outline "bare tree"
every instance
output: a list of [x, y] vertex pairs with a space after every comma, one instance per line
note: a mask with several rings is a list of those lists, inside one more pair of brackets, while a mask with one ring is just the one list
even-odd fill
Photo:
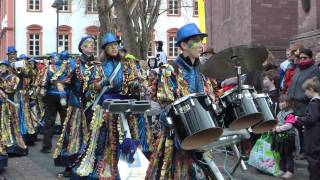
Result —
[[[100, 33], [103, 34], [107, 32], [113, 32], [116, 30], [120, 30], [122, 35], [122, 39], [127, 50], [134, 55], [139, 58], [146, 59], [147, 54], [150, 44], [154, 30], [155, 23], [156, 23], [159, 15], [159, 11], [161, 0], [98, 0], [98, 6], [100, 26]], [[115, 21], [112, 10], [117, 20]]]

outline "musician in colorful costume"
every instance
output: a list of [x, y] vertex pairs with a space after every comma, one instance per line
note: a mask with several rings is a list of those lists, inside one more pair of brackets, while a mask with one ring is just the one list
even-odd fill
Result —
[[[140, 83], [134, 83], [138, 79], [136, 67], [134, 62], [121, 58], [118, 52], [119, 41], [113, 33], [107, 33], [103, 38], [102, 42], [103, 56], [99, 62], [94, 67], [94, 75], [92, 84], [89, 88], [92, 94], [95, 96], [100, 93], [104, 86], [108, 85], [112, 86], [103, 95], [100, 101], [96, 107], [94, 107], [94, 112], [90, 127], [90, 135], [87, 148], [83, 155], [76, 164], [72, 171], [71, 179], [119, 179], [118, 168], [117, 166], [119, 157], [118, 153], [123, 135], [121, 132], [119, 122], [119, 116], [110, 114], [104, 111], [101, 105], [105, 99], [128, 99], [127, 95], [130, 94], [131, 87]], [[130, 150], [136, 148], [137, 138], [139, 136], [135, 118], [132, 116], [128, 116], [128, 121], [132, 136], [130, 143]], [[119, 63], [120, 69], [116, 72], [115, 77], [111, 83], [109, 79], [114, 70], [117, 69]]]
[[[173, 66], [166, 64], [161, 66], [159, 72], [159, 76], [157, 84], [156, 98], [163, 108], [175, 101], [177, 99], [188, 95], [192, 93], [205, 93], [211, 95], [213, 94], [213, 90], [211, 82], [200, 73], [199, 68], [200, 61], [199, 58], [203, 46], [202, 39], [208, 35], [201, 33], [197, 26], [193, 23], [182, 26], [177, 32], [177, 45], [182, 49], [183, 53], [179, 55], [173, 64]], [[149, 167], [147, 173], [146, 179], [150, 180], [159, 179], [206, 179], [207, 174], [196, 161], [194, 151], [185, 151], [181, 149], [179, 140], [175, 136], [170, 130], [170, 126], [166, 120], [166, 115], [163, 111], [160, 116], [160, 121], [163, 127], [162, 132], [158, 135], [155, 149], [151, 156]]]
[[92, 77], [93, 66], [94, 56], [94, 48], [96, 44], [95, 39], [91, 36], [87, 35], [81, 39], [78, 48], [81, 53], [80, 57], [75, 60], [77, 61], [71, 61], [73, 67], [72, 78], [70, 86], [69, 106], [67, 110], [67, 116], [65, 121], [63, 125], [63, 129], [58, 141], [53, 157], [55, 161], [55, 166], [63, 166], [67, 169], [59, 176], [63, 176], [67, 177], [70, 176], [71, 167], [80, 154], [80, 150], [84, 148], [88, 139], [87, 118], [90, 123], [91, 114], [85, 114], [85, 109], [88, 96], [87, 89], [88, 91], [89, 81]]
[[10, 64], [10, 66], [14, 67], [13, 66], [14, 61], [15, 62], [18, 57], [17, 56], [17, 52], [14, 46], [9, 46], [7, 49], [7, 54], [8, 60]]
[[32, 66], [28, 60], [28, 58], [25, 54], [21, 54], [17, 60], [16, 63], [19, 64], [19, 68], [16, 64], [15, 65], [14, 69], [20, 80], [18, 85], [17, 94], [18, 96], [19, 112], [20, 130], [26, 144], [32, 144], [36, 141], [37, 137], [36, 128], [39, 121], [39, 119], [37, 119], [37, 115], [31, 109], [31, 98], [30, 94], [31, 88], [31, 84], [33, 76]]
[[4, 144], [7, 149], [7, 153], [10, 155], [19, 155], [19, 156], [28, 154], [28, 150], [26, 146], [20, 131], [20, 125], [18, 111], [18, 104], [16, 103], [18, 99], [16, 91], [19, 82], [19, 78], [14, 74], [12, 69], [8, 60], [4, 60], [0, 63], [1, 83], [0, 93], [2, 101], [1, 112], [1, 140]]
[[67, 51], [62, 51], [59, 56], [59, 58], [54, 64], [50, 64], [48, 71], [47, 78], [47, 85], [46, 83], [47, 92], [43, 100], [45, 104], [45, 118], [44, 131], [43, 146], [41, 152], [46, 153], [50, 153], [52, 146], [52, 139], [54, 131], [54, 127], [57, 115], [59, 112], [61, 124], [63, 124], [67, 114], [67, 102], [68, 88], [67, 88], [71, 81], [72, 73], [72, 69], [75, 67], [72, 67], [72, 63], [70, 63], [69, 54]]

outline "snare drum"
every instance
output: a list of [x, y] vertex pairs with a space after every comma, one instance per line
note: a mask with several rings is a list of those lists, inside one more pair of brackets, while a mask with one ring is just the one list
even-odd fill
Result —
[[171, 121], [175, 130], [175, 132], [181, 142], [182, 149], [189, 150], [195, 149], [211, 143], [221, 136], [223, 132], [222, 128], [217, 127], [215, 120], [215, 115], [212, 104], [212, 100], [209, 96], [201, 94], [193, 94], [181, 98], [173, 102], [168, 114], [169, 122]]
[[224, 126], [233, 130], [237, 131], [243, 129], [248, 128], [261, 121], [263, 117], [262, 113], [258, 111], [252, 95], [255, 91], [253, 87], [245, 85], [242, 86], [242, 91], [239, 98], [238, 94], [237, 87], [234, 88], [225, 92], [223, 96], [220, 97], [220, 102], [225, 111], [224, 122]]
[[266, 132], [270, 130], [276, 126], [278, 122], [275, 117], [274, 112], [272, 109], [272, 102], [270, 98], [267, 94], [263, 93], [259, 94], [255, 94], [253, 95], [257, 106], [260, 111], [263, 115], [263, 117], [262, 121], [252, 127], [252, 132], [258, 134]]

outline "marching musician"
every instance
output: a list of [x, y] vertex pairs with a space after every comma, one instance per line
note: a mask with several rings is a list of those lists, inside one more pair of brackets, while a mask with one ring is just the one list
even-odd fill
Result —
[[65, 171], [57, 176], [70, 177], [71, 167], [79, 155], [81, 148], [84, 147], [88, 139], [88, 129], [86, 125], [90, 123], [92, 116], [92, 112], [88, 111], [84, 112], [88, 99], [88, 93], [89, 81], [92, 77], [93, 66], [94, 60], [94, 48], [96, 44], [94, 37], [86, 34], [81, 40], [78, 46], [78, 49], [81, 54], [75, 61], [71, 61], [72, 67], [72, 75], [70, 87], [69, 106], [67, 110], [67, 116], [65, 122], [63, 126], [63, 131], [60, 136], [53, 157], [55, 161], [55, 166], [62, 166], [66, 167]]
[[46, 83], [47, 93], [43, 99], [45, 106], [45, 116], [44, 129], [43, 146], [40, 152], [47, 153], [51, 153], [52, 143], [52, 139], [54, 131], [54, 126], [58, 112], [60, 116], [60, 120], [61, 124], [63, 124], [66, 116], [67, 102], [68, 85], [70, 84], [71, 80], [72, 66], [70, 62], [69, 55], [68, 51], [62, 51], [59, 56], [59, 59], [49, 66], [48, 70], [47, 79], [47, 85]]
[[14, 46], [10, 46], [7, 48], [7, 52], [8, 60], [11, 66], [13, 66], [13, 63], [16, 61], [17, 57], [17, 52]]
[[[132, 138], [126, 138], [126, 141], [120, 142], [123, 138], [123, 134], [120, 129], [118, 129], [119, 124], [118, 116], [112, 115], [104, 111], [101, 103], [106, 99], [128, 99], [127, 94], [129, 94], [133, 85], [139, 85], [139, 83], [134, 83], [138, 78], [138, 74], [135, 63], [125, 58], [121, 58], [119, 54], [119, 44], [120, 42], [113, 33], [106, 33], [102, 39], [102, 45], [101, 47], [103, 51], [98, 62], [94, 64], [93, 78], [89, 85], [90, 93], [96, 97], [99, 93], [104, 93], [97, 106], [93, 107], [94, 112], [92, 120], [90, 124], [90, 135], [87, 147], [83, 155], [76, 164], [72, 171], [71, 179], [120, 179], [117, 163], [118, 165], [119, 156], [118, 151], [123, 143], [128, 143], [130, 149], [124, 149], [132, 153], [137, 147], [137, 139], [139, 139], [141, 144], [144, 142], [140, 135], [134, 132], [139, 132], [138, 126], [136, 123], [139, 121], [132, 116], [127, 117], [132, 136]], [[115, 74], [113, 81], [111, 83], [108, 79]], [[107, 85], [108, 87], [105, 92], [101, 92]], [[146, 138], [145, 134], [143, 138]]]
[[[182, 26], [177, 32], [176, 39], [177, 40], [176, 44], [181, 48], [182, 52], [174, 62], [173, 67], [166, 64], [161, 66], [159, 72], [160, 73], [157, 87], [156, 96], [155, 94], [157, 100], [164, 108], [175, 100], [181, 97], [186, 96], [192, 93], [205, 93], [212, 94], [212, 86], [200, 72], [199, 68], [200, 62], [199, 57], [203, 47], [202, 39], [207, 36], [207, 34], [201, 33], [198, 27], [193, 23]], [[160, 120], [164, 128], [164, 132], [157, 137], [157, 141], [155, 149], [151, 156], [149, 167], [147, 173], [146, 179], [193, 179], [194, 177], [203, 178], [206, 176], [203, 170], [196, 162], [196, 159], [194, 159], [193, 152], [189, 152], [182, 150], [174, 135], [167, 127], [171, 127], [166, 120], [166, 116], [163, 112], [160, 116]]]
[[33, 114], [36, 112], [32, 112], [31, 107], [31, 99], [30, 95], [32, 78], [33, 74], [32, 67], [28, 60], [30, 59], [24, 54], [21, 54], [17, 60], [14, 64], [14, 68], [16, 73], [20, 80], [17, 89], [18, 100], [19, 106], [19, 116], [21, 131], [21, 133], [23, 137], [26, 144], [33, 144], [37, 139], [36, 127], [38, 119], [37, 119], [36, 115]]
[[1, 77], [0, 75], [1, 83], [0, 93], [2, 101], [1, 112], [1, 138], [4, 142], [4, 144], [7, 149], [7, 153], [10, 155], [15, 155], [22, 156], [28, 154], [28, 150], [26, 145], [21, 134], [21, 129], [19, 120], [18, 107], [17, 101], [18, 99], [16, 90], [19, 82], [19, 78], [13, 73], [12, 69], [8, 60], [3, 60], [0, 64], [0, 69]]

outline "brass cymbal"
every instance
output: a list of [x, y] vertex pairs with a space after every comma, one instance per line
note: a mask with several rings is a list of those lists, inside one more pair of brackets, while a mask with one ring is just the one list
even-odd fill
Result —
[[237, 60], [241, 66], [242, 74], [248, 73], [252, 71], [257, 69], [261, 69], [262, 63], [267, 59], [268, 55], [268, 51], [266, 47], [257, 45], [242, 45], [238, 46], [232, 47], [226, 49], [219, 52], [214, 55], [203, 64], [200, 67], [200, 71], [205, 75], [212, 78], [223, 79], [236, 76], [237, 74], [235, 67], [237, 63], [233, 60], [231, 60], [231, 56], [237, 56]]

